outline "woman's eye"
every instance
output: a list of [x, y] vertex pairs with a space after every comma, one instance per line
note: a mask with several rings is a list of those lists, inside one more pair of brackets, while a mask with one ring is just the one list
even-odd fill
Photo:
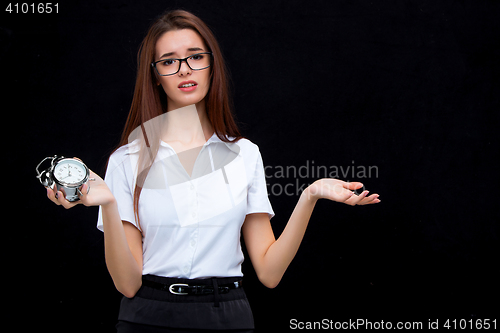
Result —
[[162, 64], [164, 66], [168, 66], [172, 65], [177, 61], [175, 60], [169, 59], [164, 61], [163, 61], [159, 64]]
[[205, 55], [195, 55], [191, 57], [190, 58], [190, 59], [197, 60], [202, 60], [204, 56]]

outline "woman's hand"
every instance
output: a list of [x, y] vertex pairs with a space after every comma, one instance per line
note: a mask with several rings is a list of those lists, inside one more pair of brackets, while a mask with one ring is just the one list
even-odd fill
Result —
[[352, 190], [356, 190], [362, 188], [363, 184], [359, 182], [347, 182], [336, 179], [328, 178], [324, 178], [316, 181], [306, 189], [308, 197], [316, 200], [322, 198], [328, 199], [333, 201], [345, 203], [349, 205], [362, 205], [379, 203], [381, 201], [378, 194], [373, 194], [368, 196], [369, 191], [363, 191], [360, 195], [356, 195]]
[[52, 201], [58, 205], [62, 205], [64, 208], [68, 209], [80, 204], [87, 206], [94, 206], [105, 205], [114, 202], [115, 198], [102, 178], [90, 170], [90, 180], [79, 188], [79, 200], [75, 202], [69, 202], [65, 197], [62, 191], [55, 192], [56, 188], [54, 184], [54, 189], [47, 187], [47, 197]]

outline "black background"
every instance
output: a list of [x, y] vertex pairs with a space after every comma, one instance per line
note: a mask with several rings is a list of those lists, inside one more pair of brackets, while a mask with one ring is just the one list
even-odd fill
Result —
[[[498, 243], [498, 138], [500, 82], [500, 1], [261, 1], [85, 1], [59, 2], [59, 14], [5, 13], [8, 2], [2, 2], [1, 37], [3, 144], [4, 210], [3, 227], [4, 295], [15, 295], [10, 303], [11, 319], [24, 328], [51, 327], [55, 332], [89, 327], [94, 332], [113, 332], [120, 298], [105, 268], [102, 233], [96, 229], [97, 209], [78, 206], [68, 211], [49, 202], [35, 176], [35, 166], [43, 157], [58, 154], [81, 157], [89, 167], [103, 176], [108, 156], [118, 142], [130, 105], [134, 86], [138, 46], [153, 19], [167, 9], [184, 8], [197, 14], [212, 28], [221, 45], [231, 75], [236, 116], [244, 135], [259, 146], [266, 166], [301, 166], [314, 161], [315, 166], [378, 166], [378, 177], [344, 179], [362, 181], [370, 192], [380, 194], [381, 204], [359, 207], [324, 201], [318, 202], [299, 252], [278, 287], [270, 291], [259, 283], [248, 259], [244, 264], [246, 289], [259, 331], [288, 331], [290, 318], [309, 322], [326, 318], [338, 321], [361, 318], [387, 321], [451, 319], [494, 319], [499, 296]], [[276, 215], [271, 221], [277, 237], [284, 229], [298, 196], [269, 195]], [[269, 177], [269, 185], [295, 183], [296, 179]], [[315, 177], [299, 179], [300, 184], [310, 184]]]

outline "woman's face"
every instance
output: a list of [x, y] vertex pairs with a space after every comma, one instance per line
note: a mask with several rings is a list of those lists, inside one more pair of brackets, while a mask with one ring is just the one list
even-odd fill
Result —
[[[199, 103], [203, 101], [208, 92], [210, 84], [210, 67], [202, 70], [191, 70], [186, 62], [182, 62], [179, 72], [173, 75], [167, 76], [157, 76], [159, 82], [162, 86], [167, 96], [168, 104], [168, 111], [180, 108], [185, 106]], [[190, 29], [183, 29], [169, 31], [160, 36], [156, 44], [156, 48], [155, 61], [174, 58], [181, 59], [197, 53], [208, 51], [200, 36], [194, 31]]]

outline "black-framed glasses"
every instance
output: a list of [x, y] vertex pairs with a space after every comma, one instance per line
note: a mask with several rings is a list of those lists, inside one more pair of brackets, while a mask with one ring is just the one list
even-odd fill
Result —
[[164, 59], [151, 63], [152, 67], [154, 67], [159, 76], [168, 76], [176, 74], [179, 72], [183, 61], [185, 62], [191, 70], [202, 70], [207, 68], [211, 66], [212, 60], [212, 52], [203, 52], [201, 53], [194, 54], [182, 59], [171, 58]]

